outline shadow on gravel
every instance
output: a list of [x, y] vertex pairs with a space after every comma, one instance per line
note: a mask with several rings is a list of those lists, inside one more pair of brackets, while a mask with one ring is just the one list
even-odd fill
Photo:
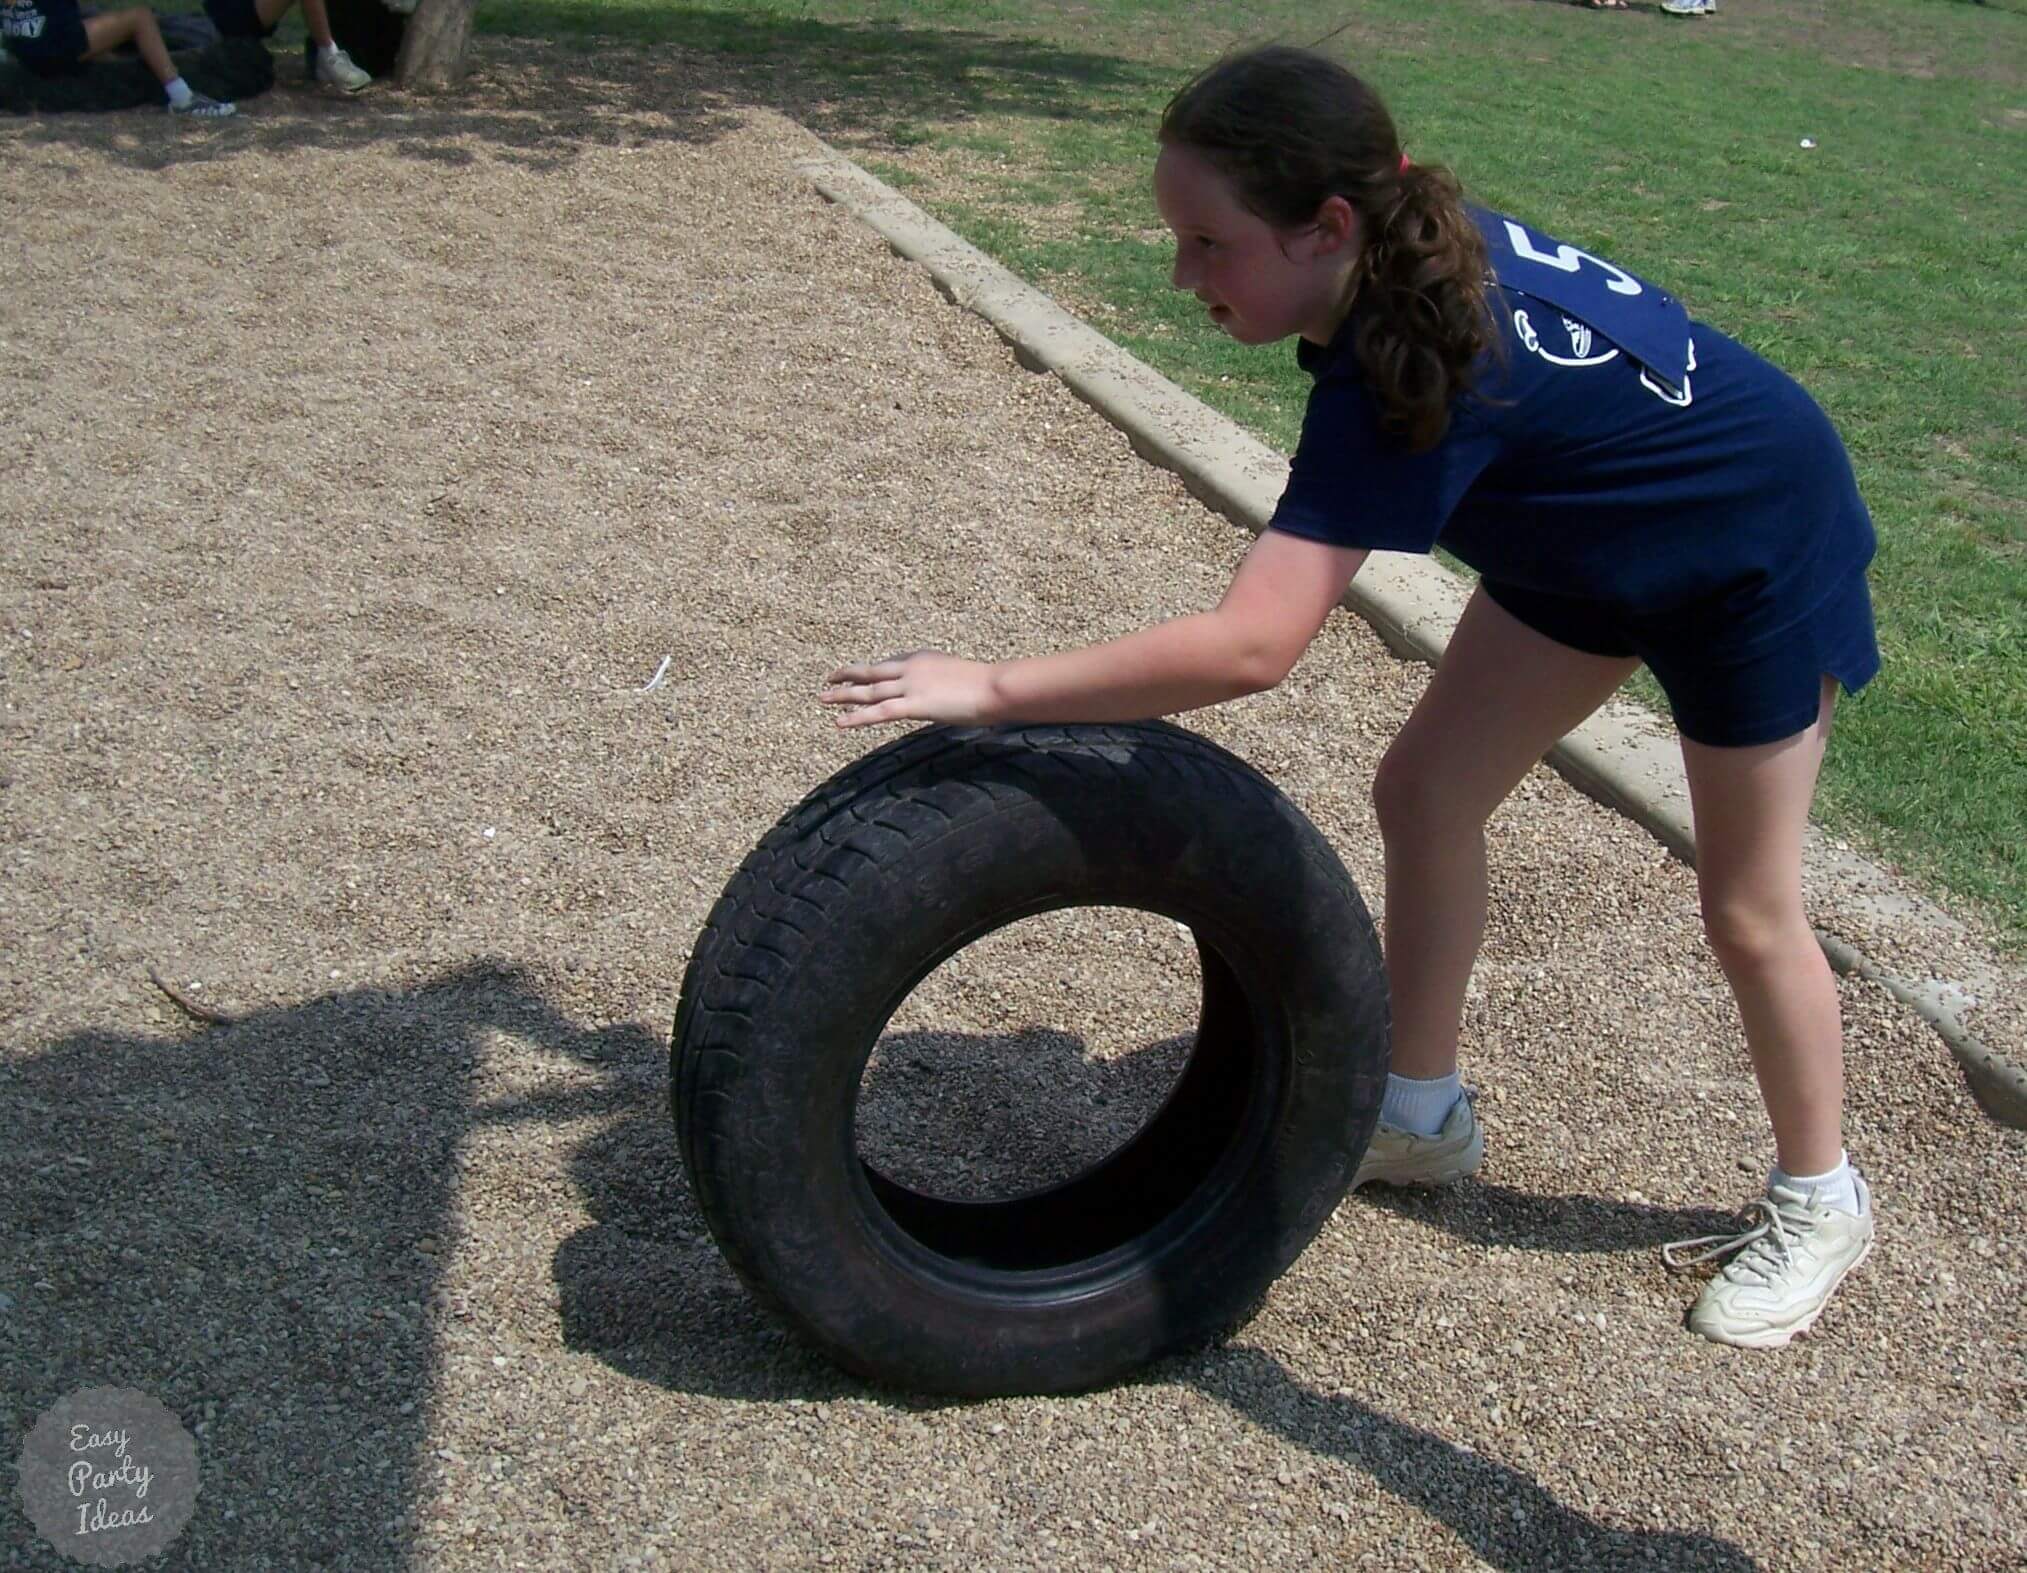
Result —
[[1760, 1565], [1731, 1542], [1703, 1533], [1616, 1528], [1563, 1505], [1526, 1472], [1463, 1449], [1348, 1397], [1321, 1395], [1299, 1384], [1271, 1354], [1235, 1346], [1197, 1367], [1184, 1379], [1259, 1425], [1322, 1457], [1337, 1460], [1370, 1474], [1381, 1488], [1448, 1526], [1483, 1562], [1516, 1573], [1553, 1569], [1560, 1573], [1615, 1573], [1628, 1569], [1670, 1570], [1674, 1573], [1741, 1573]]
[[[664, 1045], [637, 1025], [585, 1029], [560, 1016], [519, 972], [479, 961], [406, 993], [360, 988], [173, 1037], [80, 1032], [0, 1069], [0, 1264], [0, 1371], [5, 1371], [4, 1454], [12, 1460], [35, 1417], [63, 1394], [94, 1385], [135, 1387], [163, 1401], [198, 1437], [200, 1508], [174, 1550], [182, 1567], [392, 1567], [402, 1562], [400, 1521], [413, 1511], [440, 1355], [437, 1327], [472, 1310], [442, 1287], [442, 1268], [455, 1234], [461, 1151], [490, 1125], [641, 1110], [665, 1081]], [[473, 1086], [486, 1036], [497, 1031], [606, 1073], [594, 1087], [521, 1102], [479, 1103]], [[665, 1121], [649, 1168], [670, 1196], [682, 1190]]]
[[[553, 1258], [564, 1344], [671, 1391], [757, 1402], [854, 1396], [917, 1409], [922, 1401], [867, 1388], [787, 1333], [744, 1291], [709, 1238], [682, 1177], [666, 1103], [666, 1041], [636, 1023], [584, 1028], [558, 1012], [520, 970], [479, 961], [408, 992], [356, 989], [173, 1036], [78, 1032], [5, 1067], [0, 1112], [0, 1245], [9, 1273], [0, 1307], [0, 1368], [8, 1373], [4, 1452], [14, 1457], [33, 1418], [64, 1394], [96, 1384], [139, 1388], [164, 1402], [197, 1434], [203, 1505], [175, 1547], [179, 1566], [397, 1566], [420, 1495], [431, 1400], [442, 1392], [440, 1328], [474, 1314], [441, 1271], [457, 1230], [463, 1152], [494, 1129], [598, 1117], [603, 1123], [570, 1151], [570, 1176], [595, 1222], [562, 1241]], [[1317, 1454], [1342, 1460], [1445, 1523], [1496, 1567], [1735, 1569], [1754, 1565], [1729, 1545], [1703, 1536], [1611, 1528], [1559, 1503], [1532, 1478], [1346, 1398], [1315, 1395], [1259, 1351], [1230, 1347], [1173, 1364], [1149, 1380], [1184, 1381]], [[591, 1084], [485, 1099], [478, 1087], [491, 1034], [596, 1074]], [[1117, 1067], [1084, 1067], [1093, 1084], [1120, 1092]], [[1057, 1055], [1083, 1060], [1082, 1044], [1058, 1033]]]
[[[956, 1405], [876, 1388], [844, 1374], [783, 1329], [746, 1294], [710, 1241], [685, 1187], [670, 1193], [671, 1147], [665, 1103], [643, 1089], [634, 1118], [614, 1122], [575, 1150], [573, 1176], [596, 1223], [566, 1241], [555, 1259], [566, 1340], [634, 1377], [682, 1393], [760, 1402], [858, 1397], [913, 1411]], [[1456, 1446], [1350, 1398], [1317, 1395], [1262, 1351], [1234, 1345], [1166, 1363], [1142, 1380], [1190, 1385], [1299, 1446], [1366, 1472], [1384, 1489], [1445, 1524], [1492, 1566], [1513, 1570], [1671, 1570], [1676, 1573], [1743, 1573], [1759, 1565], [1729, 1541], [1698, 1533], [1615, 1528], [1562, 1504], [1527, 1473]], [[1147, 1084], [1165, 1085], [1173, 1074], [1175, 1040], [1120, 1060], [1094, 1063], [1073, 1034], [976, 1039], [963, 1057], [982, 1067], [1015, 1043], [1049, 1060], [1021, 1071], [1072, 1085], [1082, 1081], [1129, 1106], [1144, 1104]], [[1704, 1215], [1594, 1204], [1635, 1231], [1698, 1224]], [[932, 1038], [896, 1033], [881, 1050], [904, 1063]], [[1558, 1199], [1520, 1198], [1549, 1214]], [[898, 1101], [889, 1118], [904, 1118]]]
[[1444, 1191], [1368, 1186], [1357, 1193], [1357, 1201], [1432, 1225], [1475, 1244], [1573, 1255], [1658, 1250], [1662, 1243], [1728, 1229], [1736, 1214], [1712, 1209], [1689, 1209], [1613, 1200], [1586, 1194], [1544, 1195], [1476, 1181]]
[[[840, 1370], [785, 1329], [749, 1295], [717, 1250], [680, 1170], [664, 1087], [656, 1087], [624, 1121], [615, 1121], [574, 1149], [571, 1173], [584, 1205], [597, 1221], [564, 1243], [554, 1263], [566, 1341], [636, 1378], [679, 1391], [752, 1401], [870, 1396], [911, 1408], [943, 1406], [877, 1390]], [[1015, 1035], [897, 1032], [882, 1037], [861, 1093], [859, 1148], [884, 1173], [940, 1195], [1008, 1196], [1080, 1171], [1129, 1139], [1173, 1084], [1191, 1040], [1171, 1037], [1119, 1058], [1096, 1060], [1076, 1034], [1037, 1030]]]

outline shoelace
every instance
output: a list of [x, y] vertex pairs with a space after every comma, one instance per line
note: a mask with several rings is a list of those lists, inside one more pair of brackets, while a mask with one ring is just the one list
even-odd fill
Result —
[[1763, 1282], [1771, 1282], [1775, 1266], [1784, 1266], [1791, 1259], [1794, 1241], [1811, 1227], [1807, 1214], [1799, 1209], [1787, 1214], [1770, 1198], [1755, 1199], [1741, 1214], [1741, 1221], [1757, 1216], [1757, 1220], [1738, 1232], [1712, 1234], [1664, 1244], [1661, 1253], [1665, 1265], [1671, 1270], [1681, 1271], [1735, 1252], [1737, 1257], [1724, 1269], [1727, 1274], [1750, 1274]]

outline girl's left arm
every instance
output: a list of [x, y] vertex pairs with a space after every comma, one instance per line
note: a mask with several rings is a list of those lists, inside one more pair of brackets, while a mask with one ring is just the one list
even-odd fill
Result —
[[929, 650], [841, 668], [829, 674], [820, 702], [846, 708], [836, 723], [842, 728], [918, 719], [965, 724], [1138, 720], [1189, 710], [1272, 688], [1286, 676], [1340, 600], [1368, 554], [1364, 550], [1329, 546], [1269, 529], [1252, 546], [1217, 609], [1181, 617], [1101, 645], [989, 665]]

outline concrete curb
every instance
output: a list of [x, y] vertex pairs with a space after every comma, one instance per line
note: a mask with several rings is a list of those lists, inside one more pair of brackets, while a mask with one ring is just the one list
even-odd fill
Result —
[[[898, 254], [923, 265], [946, 298], [987, 319], [1029, 370], [1052, 373], [1123, 432], [1139, 455], [1173, 472], [1209, 507], [1256, 534], [1264, 528], [1286, 479], [1287, 460], [1077, 319], [843, 156], [831, 151], [796, 166], [818, 192], [876, 231]], [[1548, 762], [1582, 791], [1639, 823], [1684, 861], [1695, 861], [1687, 787], [1672, 729], [1638, 705], [1616, 699], [1550, 752]], [[1972, 965], [1959, 978], [1908, 977], [1869, 958], [1844, 938], [1818, 929], [1818, 938], [1833, 967], [1880, 984], [1927, 1021], [1954, 1053], [1979, 1104], [2001, 1123], [2027, 1130], [2027, 1069], [1980, 1041], [1964, 1019], [1979, 1000], [2000, 997], [2011, 983], [1996, 966]], [[1343, 604], [1373, 625], [1395, 653], [1432, 663], [1439, 657], [1468, 595], [1468, 587], [1430, 558], [1376, 552], [1361, 572]], [[1812, 889], [1832, 884], [1850, 905], [1969, 941], [1968, 931], [1942, 910], [1895, 886], [1890, 876], [1812, 832], [1805, 862]]]

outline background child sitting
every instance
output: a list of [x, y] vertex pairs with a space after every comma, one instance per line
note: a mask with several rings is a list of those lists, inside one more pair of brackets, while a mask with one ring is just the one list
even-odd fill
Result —
[[[351, 94], [371, 85], [372, 77], [358, 66], [333, 38], [325, 0], [300, 0], [305, 27], [311, 38], [314, 80], [338, 87]], [[269, 38], [297, 0], [205, 0], [205, 11], [225, 38]]]
[[214, 119], [234, 116], [237, 107], [191, 90], [173, 64], [153, 11], [143, 5], [84, 18], [77, 0], [0, 0], [0, 43], [29, 70], [44, 77], [81, 73], [89, 62], [131, 43], [163, 86], [169, 112], [199, 118]]

